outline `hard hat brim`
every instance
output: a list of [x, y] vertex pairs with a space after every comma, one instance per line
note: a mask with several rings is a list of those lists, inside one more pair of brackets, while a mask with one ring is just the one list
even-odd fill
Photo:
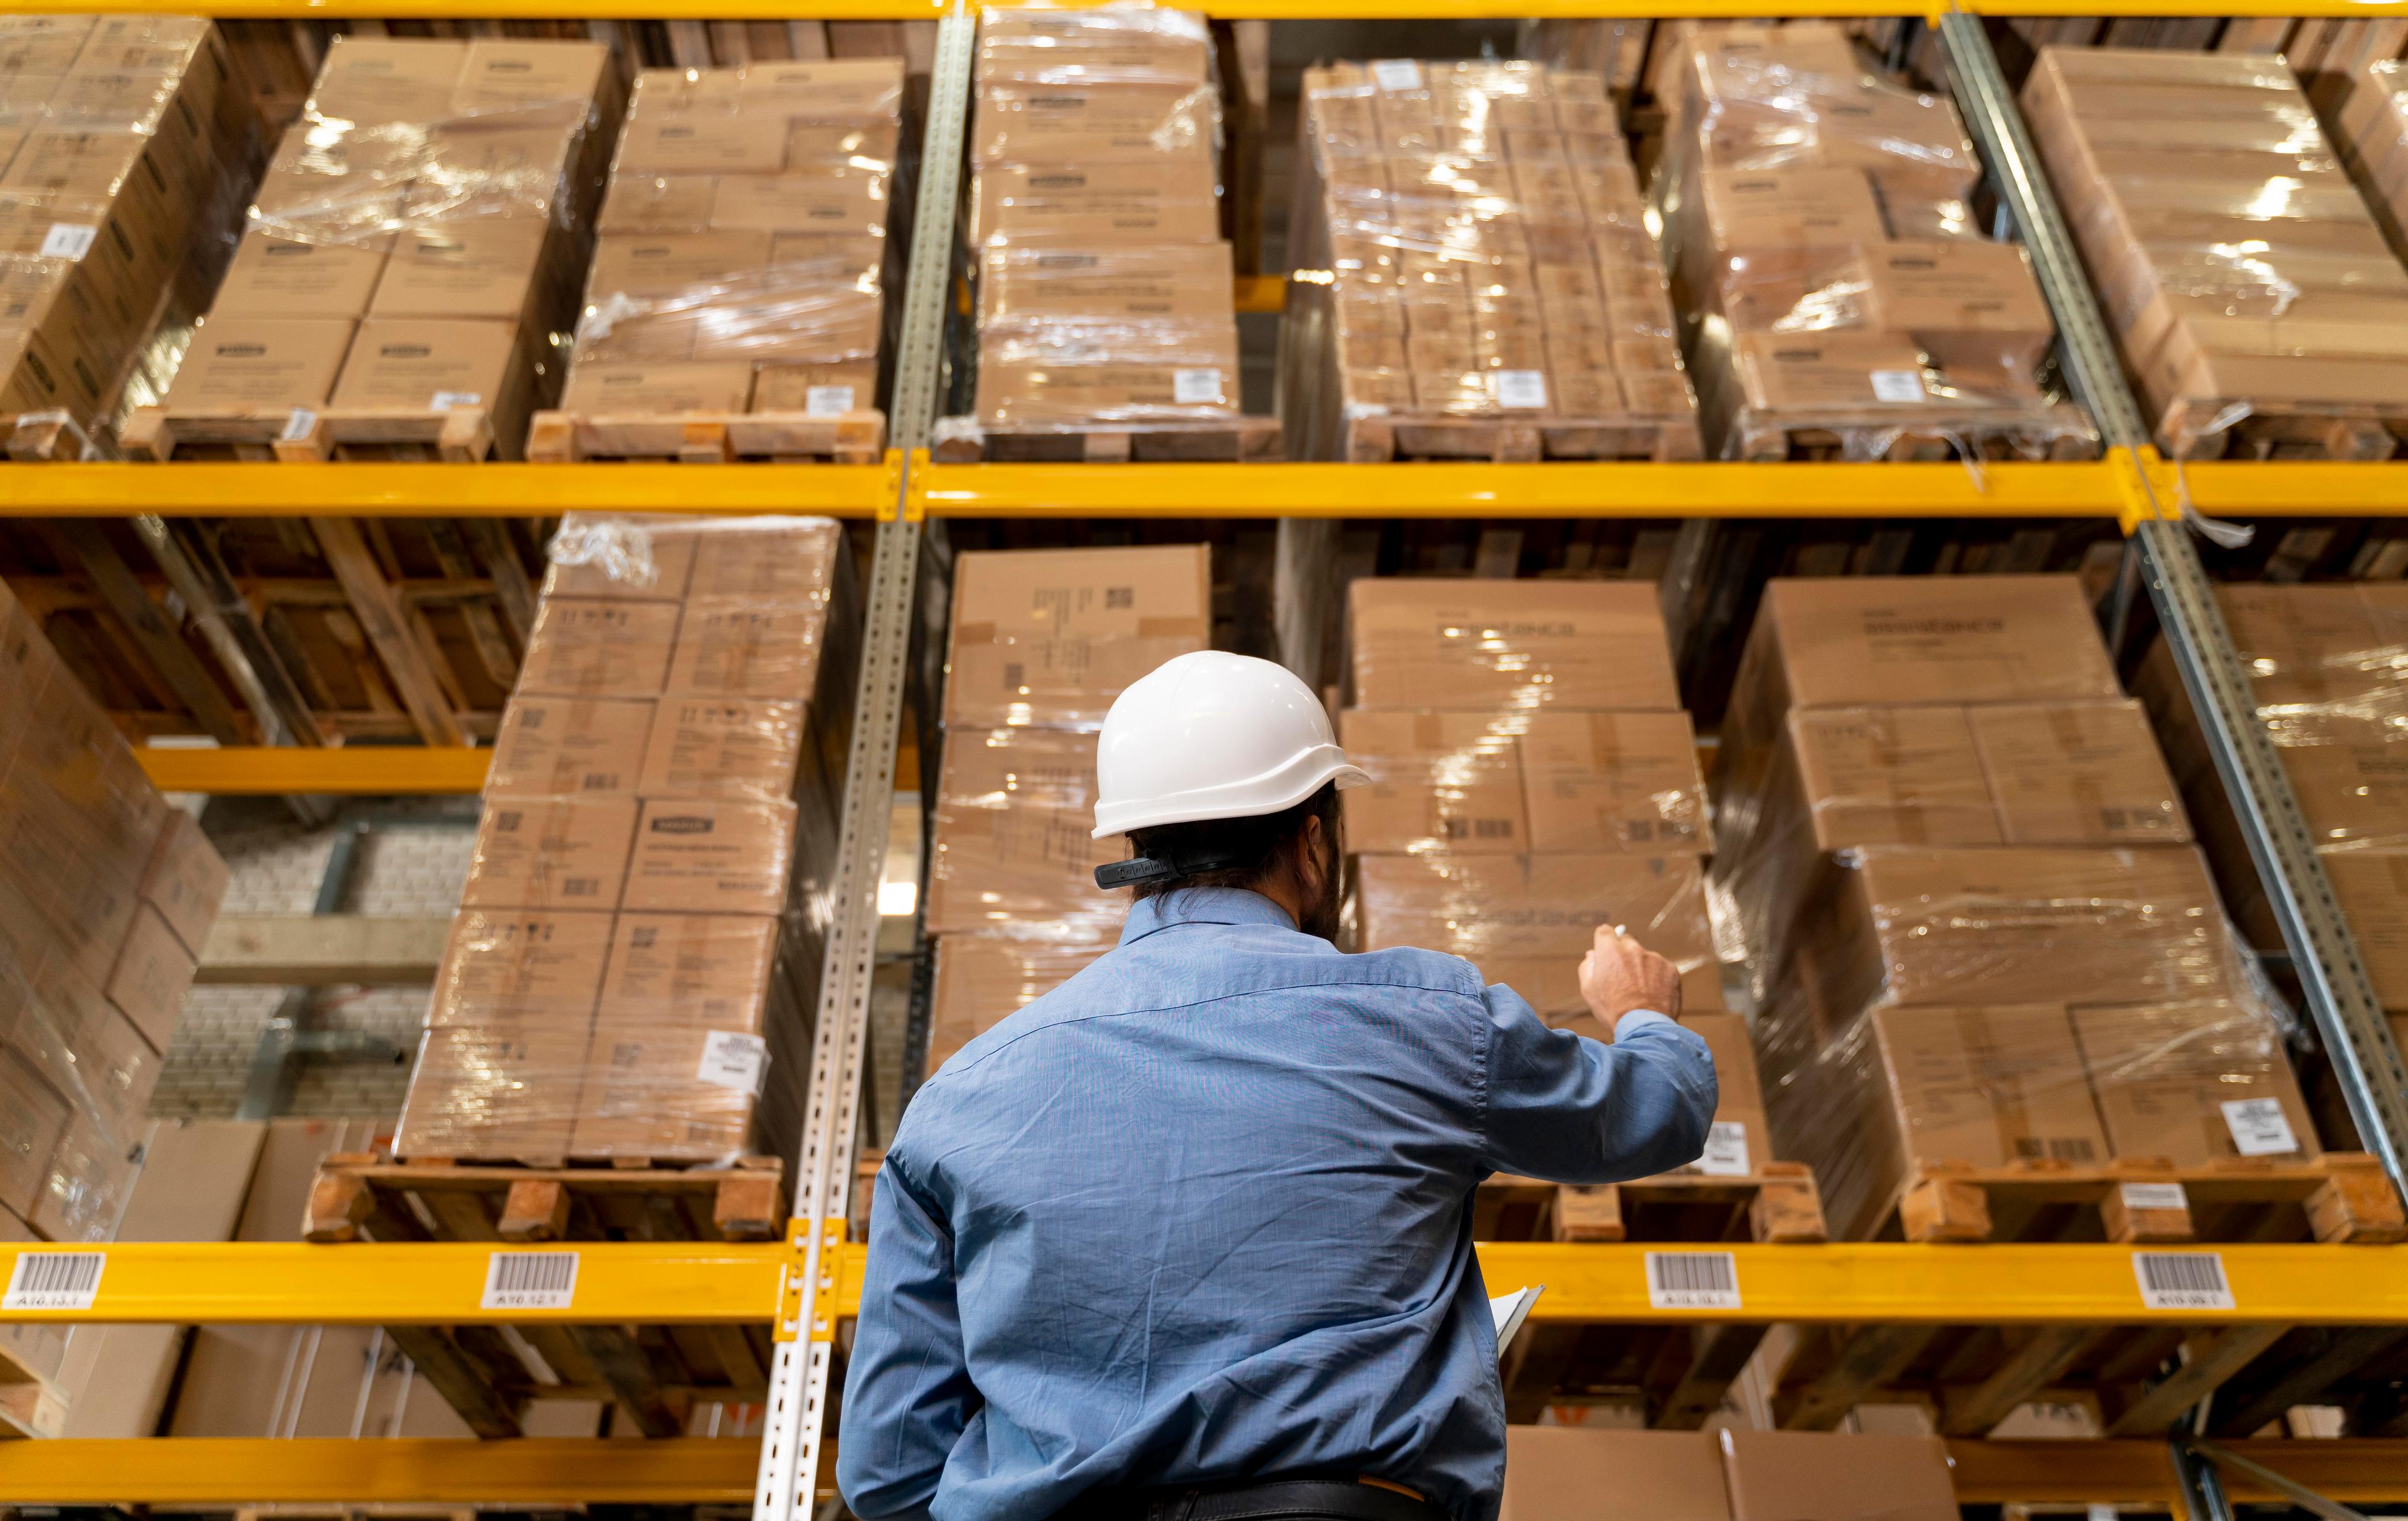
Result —
[[1274, 774], [1125, 804], [1097, 804], [1092, 838], [1098, 839], [1167, 825], [1263, 816], [1282, 811], [1306, 800], [1326, 783], [1342, 791], [1369, 783], [1369, 774], [1347, 760], [1340, 747], [1327, 743], [1302, 753]]

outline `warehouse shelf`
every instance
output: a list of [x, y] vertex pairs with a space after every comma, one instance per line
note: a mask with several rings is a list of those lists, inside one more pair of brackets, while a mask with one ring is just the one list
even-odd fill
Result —
[[891, 508], [899, 483], [897, 458], [891, 451], [885, 464], [697, 466], [666, 463], [530, 464], [523, 463], [211, 462], [46, 464], [0, 466], [0, 517], [124, 517], [133, 515], [237, 517], [340, 516], [544, 517], [574, 509], [637, 510], [719, 515], [803, 513], [866, 519]]
[[2167, 481], [2200, 512], [2212, 516], [2396, 516], [2408, 514], [2408, 462], [2200, 462], [2168, 467]]
[[230, 796], [350, 795], [358, 796], [474, 794], [481, 790], [491, 761], [491, 750], [447, 746], [355, 745], [320, 748], [233, 746], [211, 748], [137, 747], [136, 756], [151, 783], [163, 792]]

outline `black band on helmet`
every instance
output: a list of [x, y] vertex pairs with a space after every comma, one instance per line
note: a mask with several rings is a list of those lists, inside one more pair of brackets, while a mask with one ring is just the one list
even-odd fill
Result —
[[1140, 856], [1095, 868], [1094, 877], [1098, 887], [1106, 890], [1175, 880], [1201, 873], [1248, 864], [1258, 858], [1259, 852], [1214, 852], [1168, 857]]

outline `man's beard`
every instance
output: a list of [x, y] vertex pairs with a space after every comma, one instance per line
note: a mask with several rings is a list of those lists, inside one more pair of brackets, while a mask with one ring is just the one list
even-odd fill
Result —
[[1334, 942], [1340, 929], [1342, 907], [1342, 860], [1336, 841], [1325, 833], [1320, 862], [1319, 883], [1311, 896], [1312, 899], [1303, 905], [1298, 926], [1300, 932]]

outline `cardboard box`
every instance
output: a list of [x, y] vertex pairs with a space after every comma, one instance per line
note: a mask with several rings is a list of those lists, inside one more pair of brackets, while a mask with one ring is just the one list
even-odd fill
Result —
[[947, 733], [933, 819], [931, 868], [924, 921], [930, 933], [953, 934], [1020, 922], [1054, 923], [1066, 941], [1115, 939], [1125, 913], [1125, 896], [1098, 889], [1092, 877], [1096, 867], [1126, 857], [1124, 839], [1092, 839], [1096, 739], [1093, 733], [1025, 728], [952, 728]]
[[316, 407], [325, 403], [352, 342], [355, 323], [344, 319], [295, 320], [213, 316], [200, 325], [171, 386], [168, 406], [179, 412], [248, 411]]
[[1008, 163], [1080, 165], [1111, 160], [1141, 160], [1162, 165], [1166, 177], [1195, 180], [1212, 175], [1214, 107], [1210, 92], [1188, 82], [1056, 81], [1039, 87], [1010, 86], [981, 91], [971, 132], [970, 153], [975, 169]]
[[1867, 410], [1897, 405], [1918, 406], [1936, 399], [1924, 370], [1921, 351], [1913, 339], [1900, 335], [1861, 330], [1827, 330], [1809, 332], [1741, 332], [1731, 337], [1731, 359], [1745, 406], [1773, 413], [1837, 409]]
[[2003, 369], [2028, 379], [2054, 340], [2054, 324], [2023, 250], [2015, 245], [1970, 239], [1889, 242], [1858, 251], [1857, 266], [1866, 281], [1869, 324], [1912, 335], [1942, 368]]
[[752, 598], [688, 596], [666, 679], [666, 691], [674, 696], [770, 699], [808, 694], [815, 690], [827, 609], [822, 602], [776, 602]]
[[453, 919], [426, 1020], [429, 1027], [486, 1026], [514, 1021], [560, 1029], [582, 1028], [593, 1017], [614, 921], [608, 911], [489, 911], [464, 908]]
[[1469, 713], [1349, 710], [1340, 714], [1339, 739], [1349, 759], [1370, 775], [1370, 784], [1341, 792], [1346, 848], [1353, 852], [1410, 852], [1432, 850], [1512, 854], [1530, 851], [1530, 830], [1524, 811], [1523, 773], [1514, 723]]
[[[522, 664], [516, 693], [592, 696], [653, 696], [660, 693], [667, 673], [681, 610], [678, 603], [547, 595], [539, 605]], [[556, 567], [546, 586], [552, 585], [562, 567]], [[607, 578], [580, 575], [580, 583]]]
[[1641, 855], [1711, 853], [1705, 790], [1691, 724], [1685, 712], [1594, 713], [1546, 710], [1531, 714], [1519, 742], [1532, 851], [1620, 853]]
[[775, 802], [793, 796], [802, 748], [806, 706], [800, 702], [674, 696], [663, 700], [642, 759], [638, 792], [647, 797], [711, 798]]
[[1175, 655], [1210, 647], [1211, 635], [1209, 549], [1197, 546], [963, 552], [956, 560], [945, 714], [946, 725], [973, 729], [1010, 725], [1098, 726], [1111, 703], [1128, 684]]
[[2001, 1167], [2023, 1161], [2092, 1167], [2106, 1160], [2110, 1151], [2067, 1012], [2060, 1004], [1927, 1009], [1878, 1009], [1871, 1015], [1883, 1096], [1908, 1164], [1954, 1162], [1977, 1167]]
[[1226, 321], [1233, 309], [1221, 291], [1233, 279], [1230, 245], [1219, 242], [1110, 247], [986, 249], [979, 294], [982, 322], [990, 331], [1000, 323], [1025, 323], [1037, 327], [1061, 318], [1088, 322], [1172, 325]]
[[430, 123], [449, 117], [467, 51], [466, 43], [451, 39], [371, 37], [342, 35], [330, 43], [305, 108], [318, 118], [347, 120], [364, 127], [391, 123]]
[[839, 559], [850, 552], [843, 529], [830, 520], [749, 519], [732, 524], [724, 519], [694, 533], [695, 550], [689, 594], [694, 598], [748, 598], [767, 602], [827, 604], [840, 573]]
[[26, 1218], [34, 1215], [45, 1184], [48, 1165], [73, 1112], [72, 1108], [15, 1053], [0, 1049], [0, 1204]]
[[1598, 1497], [1612, 1495], [1615, 1511], [1652, 1521], [1728, 1521], [1729, 1510], [1714, 1437], [1705, 1432], [1604, 1429], [1566, 1427], [1510, 1426], [1506, 1431], [1505, 1480], [1498, 1521], [1587, 1521]]
[[441, 410], [452, 406], [480, 406], [500, 412], [524, 400], [518, 327], [512, 323], [466, 320], [396, 320], [372, 317], [362, 323], [332, 399], [334, 405], [350, 408]]
[[621, 905], [631, 912], [640, 911], [776, 915], [784, 906], [795, 863], [796, 811], [794, 804], [656, 799], [644, 800]]
[[627, 876], [638, 806], [633, 798], [580, 799], [497, 799], [482, 812], [461, 903], [463, 908], [608, 910], [616, 906]]
[[927, 1069], [932, 1075], [969, 1041], [1070, 978], [1110, 948], [1106, 943], [1061, 943], [997, 935], [947, 934], [938, 939], [931, 1000], [930, 1035]]
[[763, 1029], [778, 970], [777, 948], [780, 925], [775, 919], [743, 914], [627, 911], [619, 915], [610, 938], [608, 971], [601, 973], [597, 1018], [602, 1024], [623, 1027], [715, 1029], [758, 1035]]
[[[529, 315], [532, 296], [544, 274], [542, 264], [552, 228], [546, 222], [502, 217], [477, 217], [406, 228], [396, 236], [368, 311], [374, 319], [484, 319], [513, 324]], [[381, 340], [387, 329], [372, 322], [367, 336]], [[501, 389], [496, 378], [488, 394]]]
[[530, 120], [555, 122], [564, 126], [584, 128], [610, 62], [610, 49], [603, 44], [554, 38], [481, 37], [470, 39], [454, 90], [452, 115], [502, 114], [514, 124]]
[[[692, 524], [650, 515], [580, 513], [577, 535], [556, 538], [551, 548], [537, 624], [542, 624], [544, 610], [556, 601], [630, 600], [677, 603], [685, 597], [699, 534]], [[669, 646], [673, 644], [676, 610], [671, 608], [667, 630], [661, 632], [663, 674]], [[532, 691], [523, 673], [518, 691]]]
[[2326, 852], [2322, 861], [2377, 996], [2386, 1011], [2408, 1015], [2408, 853], [2373, 850]]
[[1363, 709], [1443, 709], [1480, 712], [1536, 711], [1541, 710], [1669, 710], [1681, 707], [1656, 590], [1651, 583], [1365, 578], [1348, 585], [1353, 700]]
[[[595, 1029], [583, 1076], [570, 1151], [579, 1157], [638, 1157], [685, 1160], [720, 1160], [750, 1151], [756, 1083], [766, 1073], [766, 1064], [755, 1064], [752, 1082], [728, 1071], [722, 1032], [681, 1026], [604, 1023]], [[757, 1048], [749, 1048], [738, 1061], [761, 1055]]]
[[2176, 843], [2190, 838], [2175, 788], [2140, 703], [2127, 701], [2007, 705], [1970, 708], [1964, 712], [1997, 808], [2003, 842], [2014, 845]]
[[1795, 1431], [1725, 1430], [1715, 1433], [1722, 1449], [1725, 1475], [1734, 1521], [1954, 1521], [1958, 1513], [1945, 1446], [1937, 1437], [1861, 1435]]
[[1714, 249], [1734, 251], [1804, 247], [1845, 247], [1885, 242], [1888, 235], [1870, 179], [1860, 168], [1796, 166], [1774, 170], [1748, 168], [1710, 168], [1699, 176], [1705, 223]]
[[[971, 223], [978, 245], [987, 249], [1027, 249], [1075, 252], [1128, 247], [1132, 252], [1182, 256], [1171, 251], [1185, 246], [1206, 259], [1221, 248], [1218, 199], [1207, 176], [1168, 171], [1156, 163], [1096, 160], [983, 164], [972, 177]], [[1216, 287], [1194, 293], [1200, 298], [1218, 297]]]
[[138, 890], [140, 897], [163, 917], [188, 952], [196, 956], [203, 950], [227, 888], [229, 869], [190, 814], [180, 810], [169, 810], [142, 875]]
[[1991, 845], [2004, 842], [1965, 708], [1932, 707], [1794, 710], [1787, 714], [1783, 755], [1761, 804], [1769, 828], [1811, 828], [1814, 848], [1826, 851], [1870, 844]]
[[613, 168], [620, 174], [773, 173], [785, 167], [787, 121], [768, 113], [655, 110], [640, 87], [618, 144]]
[[484, 791], [487, 797], [586, 796], [636, 792], [653, 721], [654, 703], [644, 700], [536, 696], [513, 697], [504, 712], [494, 743]]
[[136, 911], [104, 991], [108, 998], [158, 1051], [165, 1052], [170, 1044], [196, 969], [195, 958], [160, 912], [146, 902]]
[[894, 57], [757, 61], [743, 69], [737, 82], [736, 107], [740, 113], [770, 115], [789, 122], [854, 122], [896, 119], [905, 91], [905, 59]]
[[210, 309], [213, 321], [237, 316], [278, 319], [355, 319], [366, 311], [385, 267], [388, 251], [384, 246], [306, 241], [280, 237], [255, 226], [244, 233]]
[[64, 1242], [97, 1243], [108, 1240], [141, 1167], [141, 1136], [125, 1136], [103, 1126], [92, 1115], [79, 1112], [70, 1117], [46, 1168], [41, 1195], [28, 1219], [34, 1228], [51, 1240]]
[[2236, 1155], [2300, 1159], [2319, 1155], [2316, 1134], [2273, 1026], [2263, 1015], [2230, 1001], [2074, 1010], [2073, 1022], [2114, 1155], [2120, 1158], [2164, 1158], [2179, 1166], [2200, 1166]]
[[591, 1030], [582, 1024], [571, 1030], [533, 1024], [503, 1024], [431, 1029], [424, 1037], [393, 1145], [398, 1157], [457, 1157], [520, 1160], [534, 1165], [558, 1165], [566, 1155], [583, 1086]]
[[582, 359], [573, 365], [562, 397], [561, 409], [587, 419], [640, 417], [654, 418], [666, 413], [740, 414], [751, 408], [755, 368], [749, 361], [682, 362], [679, 361], [638, 362]]

